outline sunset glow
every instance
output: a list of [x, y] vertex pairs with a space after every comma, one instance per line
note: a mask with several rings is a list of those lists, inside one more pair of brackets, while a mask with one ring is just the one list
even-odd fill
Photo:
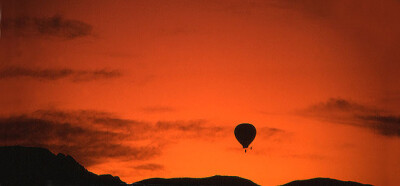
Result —
[[[0, 145], [17, 145], [45, 147], [56, 153], [70, 154], [90, 171], [99, 174], [111, 174], [128, 183], [154, 177], [204, 177], [216, 175], [240, 176], [261, 185], [279, 185], [298, 179], [325, 177], [378, 185], [393, 186], [400, 183], [400, 0], [366, 1], [272, 0], [268, 1], [248, 0], [132, 0], [98, 1], [6, 0], [1, 2], [0, 75], [0, 123], [2, 134]], [[246, 154], [232, 132], [239, 123], [252, 123], [257, 129], [257, 136]]]

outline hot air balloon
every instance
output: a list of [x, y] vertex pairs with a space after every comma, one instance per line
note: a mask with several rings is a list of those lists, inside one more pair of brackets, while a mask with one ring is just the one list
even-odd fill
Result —
[[247, 123], [244, 123], [237, 125], [234, 131], [234, 133], [236, 138], [243, 147], [245, 150], [246, 153], [248, 147], [252, 142], [255, 138], [256, 134], [256, 128], [251, 124]]

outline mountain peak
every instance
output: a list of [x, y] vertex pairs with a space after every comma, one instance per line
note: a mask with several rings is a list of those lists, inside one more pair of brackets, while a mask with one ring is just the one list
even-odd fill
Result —
[[[44, 148], [34, 147], [10, 146], [0, 147], [0, 186], [28, 185], [42, 186], [47, 185], [55, 185], [94, 186], [126, 186], [127, 184], [121, 181], [119, 177], [113, 176], [108, 174], [102, 175], [97, 175], [88, 171], [71, 156], [60, 153], [56, 155]], [[257, 186], [257, 184], [247, 179], [236, 176], [230, 176], [216, 175], [211, 177], [201, 178], [153, 178], [147, 179], [131, 184], [133, 186], [163, 186], [167, 185], [172, 186], [224, 186]], [[283, 186], [372, 186], [350, 181], [344, 181], [328, 178], [314, 178], [307, 180], [298, 180], [282, 185]]]
[[288, 183], [281, 186], [373, 186], [368, 184], [363, 184], [351, 181], [343, 181], [329, 178], [325, 178], [317, 177], [319, 178], [314, 178], [306, 180], [298, 180]]
[[140, 181], [133, 184], [134, 185], [149, 185], [160, 186], [162, 185], [185, 186], [189, 185], [194, 186], [206, 185], [221, 186], [258, 186], [257, 184], [249, 180], [236, 176], [229, 176], [215, 175], [215, 176], [203, 178], [185, 178], [187, 177], [181, 178], [153, 178]]
[[118, 178], [110, 175], [103, 175], [99, 176], [86, 170], [83, 166], [78, 163], [73, 157], [66, 155], [60, 153], [56, 155], [52, 153], [47, 149], [35, 147], [9, 146], [4, 147], [0, 147], [0, 162], [1, 166], [0, 183], [2, 185], [47, 185], [49, 182], [55, 185], [108, 185], [112, 186], [117, 185], [127, 185]]

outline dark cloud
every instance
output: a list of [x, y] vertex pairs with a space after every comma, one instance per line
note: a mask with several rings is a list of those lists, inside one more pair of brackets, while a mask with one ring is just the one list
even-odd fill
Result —
[[313, 112], [325, 113], [332, 112], [359, 112], [363, 113], [368, 112], [377, 112], [378, 110], [374, 108], [370, 108], [344, 99], [336, 98], [330, 98], [327, 102], [323, 102], [312, 106], [306, 109], [306, 111]]
[[299, 111], [298, 114], [309, 117], [317, 118], [317, 119], [334, 123], [346, 124], [360, 127], [364, 127], [372, 129], [382, 135], [387, 136], [400, 136], [400, 116], [397, 116], [390, 114], [386, 111], [379, 109], [358, 104], [348, 100], [332, 98], [325, 102], [310, 106], [309, 108]]
[[92, 34], [92, 26], [84, 22], [76, 20], [70, 19], [66, 19], [60, 15], [56, 15], [52, 17], [40, 17], [42, 18], [22, 16], [15, 18], [4, 18], [2, 26], [5, 31], [9, 31], [16, 35], [23, 36], [39, 35], [44, 36], [50, 36], [63, 38], [68, 39], [73, 39], [88, 36]]
[[59, 110], [53, 109], [55, 110], [38, 110], [30, 114], [34, 117], [45, 119], [51, 121], [56, 121], [72, 123], [84, 123], [89, 124], [93, 126], [106, 128], [107, 130], [119, 128], [127, 129], [132, 127], [137, 126], [145, 127], [148, 123], [137, 121], [136, 120], [122, 119], [111, 113], [92, 110], [73, 110], [69, 111], [65, 110]]
[[159, 164], [155, 164], [149, 163], [151, 164], [144, 164], [137, 166], [134, 167], [134, 169], [141, 170], [156, 171], [165, 169], [164, 168], [164, 166]]
[[171, 134], [179, 135], [180, 137], [197, 138], [201, 138], [207, 140], [212, 140], [216, 138], [214, 137], [219, 137], [224, 136], [229, 133], [229, 132], [228, 128], [220, 126], [215, 126], [207, 125], [207, 121], [203, 120], [194, 120], [192, 121], [160, 121], [155, 124], [155, 130], [167, 134], [171, 132]]
[[[212, 126], [208, 125], [204, 120], [184, 121], [165, 121], [153, 123], [120, 118], [111, 113], [88, 110], [76, 110], [72, 111], [58, 110], [39, 110], [29, 114], [23, 114], [5, 117], [0, 118], [0, 145], [18, 145], [44, 147], [49, 149], [54, 152], [59, 152], [68, 154], [74, 157], [86, 166], [96, 164], [108, 158], [114, 158], [125, 161], [130, 161], [134, 160], [138, 161], [151, 159], [161, 154], [166, 145], [176, 142], [185, 138], [197, 138], [203, 140], [211, 140], [224, 135], [226, 130], [222, 127]], [[143, 170], [146, 166], [141, 167]]]
[[61, 110], [37, 110], [30, 115], [36, 118], [41, 118], [48, 121], [58, 122], [73, 123], [79, 124], [85, 126], [89, 126], [101, 130], [112, 131], [121, 135], [124, 135], [131, 140], [143, 140], [148, 139], [151, 137], [150, 133], [154, 133], [154, 126], [147, 122], [140, 121], [127, 119], [123, 119], [116, 116], [111, 113], [103, 112], [92, 110], [75, 110], [71, 111]]
[[387, 136], [396, 136], [400, 137], [400, 116], [396, 116], [388, 115], [384, 116], [380, 115], [371, 115], [367, 116], [358, 116], [359, 119], [366, 122], [370, 128], [371, 128], [377, 131], [381, 134]]
[[157, 146], [132, 146], [123, 144], [122, 141], [129, 139], [129, 135], [108, 130], [94, 127], [89, 123], [84, 124], [80, 123], [44, 119], [31, 115], [21, 115], [0, 119], [0, 141], [1, 145], [13, 145], [38, 146], [48, 148], [53, 151], [67, 153], [79, 159], [83, 164], [88, 165], [94, 164], [105, 158], [118, 158], [136, 160], [143, 160], [151, 158], [160, 154], [162, 150]]
[[98, 70], [75, 70], [66, 68], [64, 69], [36, 69], [21, 67], [8, 67], [0, 69], [0, 79], [13, 78], [19, 78], [24, 77], [37, 79], [42, 80], [57, 80], [67, 78], [75, 82], [90, 81], [101, 79], [105, 79], [116, 78], [122, 76], [121, 72], [117, 70], [104, 70], [106, 69]]
[[272, 138], [273, 137], [277, 137], [286, 133], [286, 131], [282, 130], [282, 129], [266, 127], [261, 127], [263, 128], [258, 129], [257, 135], [261, 137], [261, 138], [268, 139]]

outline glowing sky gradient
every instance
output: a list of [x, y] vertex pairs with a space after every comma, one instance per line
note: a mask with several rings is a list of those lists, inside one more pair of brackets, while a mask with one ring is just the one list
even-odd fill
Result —
[[[316, 0], [235, 1], [231, 0], [125, 0], [105, 1], [2, 0], [2, 18], [0, 48], [0, 123], [2, 132], [0, 145], [20, 145], [45, 147], [56, 153], [60, 152], [72, 155], [90, 171], [99, 174], [110, 173], [129, 183], [152, 177], [203, 177], [217, 174], [241, 176], [262, 185], [276, 185], [299, 179], [327, 177], [377, 185], [397, 185], [400, 181], [400, 26], [400, 2], [395, 0], [376, 1]], [[254, 124], [258, 131], [252, 150], [245, 154], [232, 134], [236, 125], [245, 122]]]

